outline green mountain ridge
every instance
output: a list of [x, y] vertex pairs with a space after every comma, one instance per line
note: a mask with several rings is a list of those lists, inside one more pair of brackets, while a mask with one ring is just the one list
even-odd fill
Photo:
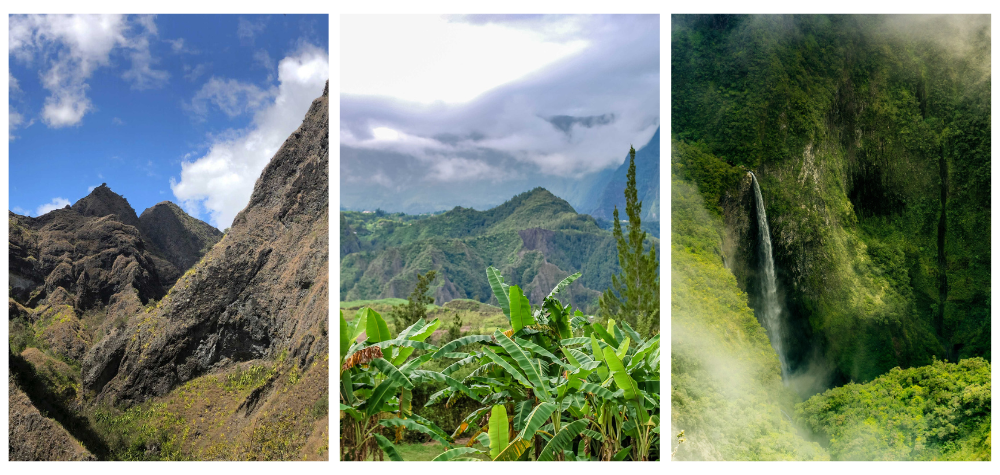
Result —
[[489, 303], [493, 295], [482, 269], [492, 265], [511, 277], [509, 284], [521, 286], [532, 301], [539, 301], [563, 278], [579, 270], [584, 275], [567, 290], [567, 298], [578, 308], [595, 310], [599, 292], [610, 285], [611, 275], [618, 270], [616, 245], [610, 232], [600, 229], [592, 217], [579, 214], [564, 200], [540, 187], [515, 196], [502, 205], [483, 211], [457, 207], [443, 214], [426, 217], [396, 214], [376, 218], [374, 213], [342, 212], [342, 226], [341, 267], [341, 299], [346, 300], [366, 300], [407, 296], [415, 282], [415, 274], [436, 270], [439, 276], [431, 288], [437, 305], [461, 297]]

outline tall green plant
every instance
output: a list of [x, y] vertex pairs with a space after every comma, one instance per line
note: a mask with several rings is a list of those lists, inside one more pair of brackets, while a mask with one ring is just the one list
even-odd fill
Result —
[[618, 256], [621, 273], [612, 277], [612, 286], [604, 292], [600, 299], [600, 314], [605, 318], [614, 318], [620, 321], [629, 323], [645, 334], [657, 333], [659, 328], [659, 266], [655, 247], [651, 247], [648, 253], [643, 252], [643, 245], [647, 234], [641, 230], [641, 216], [642, 202], [638, 200], [635, 176], [635, 149], [630, 147], [630, 159], [625, 190], [626, 204], [626, 213], [628, 217], [628, 238], [623, 235], [617, 205], [613, 211], [614, 221], [613, 232], [617, 242]]

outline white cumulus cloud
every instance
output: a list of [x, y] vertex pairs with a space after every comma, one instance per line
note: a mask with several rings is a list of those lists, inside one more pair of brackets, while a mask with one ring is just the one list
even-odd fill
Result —
[[15, 59], [30, 65], [39, 62], [42, 86], [51, 93], [44, 101], [41, 118], [51, 129], [78, 125], [85, 115], [94, 108], [87, 94], [88, 80], [97, 68], [111, 66], [111, 52], [120, 49], [130, 56], [132, 67], [122, 75], [134, 89], [145, 89], [163, 86], [168, 78], [167, 72], [151, 68], [155, 62], [149, 51], [149, 38], [157, 35], [154, 17], [142, 16], [131, 22], [124, 15], [12, 15], [9, 20], [9, 54]]
[[66, 206], [71, 204], [67, 199], [60, 197], [55, 197], [51, 202], [39, 206], [36, 210], [34, 216], [40, 216], [54, 210], [63, 208]]
[[[190, 161], [185, 159], [181, 165], [180, 180], [171, 179], [171, 188], [174, 195], [189, 213], [198, 217], [202, 208], [206, 211], [212, 224], [221, 229], [229, 226], [235, 217], [246, 205], [261, 172], [286, 139], [301, 123], [312, 101], [321, 94], [329, 75], [329, 60], [326, 50], [304, 43], [299, 49], [279, 62], [277, 76], [279, 83], [264, 105], [255, 112], [252, 122], [246, 129], [223, 134], [215, 139], [204, 156]], [[212, 103], [228, 114], [224, 108], [230, 105], [224, 100], [217, 101]], [[205, 100], [207, 104], [214, 95], [208, 94]]]

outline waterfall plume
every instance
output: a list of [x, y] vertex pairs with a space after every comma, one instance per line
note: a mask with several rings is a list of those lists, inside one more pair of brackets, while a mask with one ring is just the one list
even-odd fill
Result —
[[778, 356], [781, 367], [782, 378], [787, 384], [788, 370], [784, 345], [784, 328], [782, 318], [783, 310], [777, 294], [777, 286], [770, 234], [763, 200], [759, 185], [754, 174], [750, 171], [755, 198], [759, 236], [758, 242], [761, 301], [756, 310], [760, 314], [759, 318], [767, 333], [770, 341]]

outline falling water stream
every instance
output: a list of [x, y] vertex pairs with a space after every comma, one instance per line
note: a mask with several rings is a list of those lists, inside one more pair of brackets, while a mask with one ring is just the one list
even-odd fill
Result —
[[774, 262], [770, 234], [762, 195], [755, 175], [751, 172], [752, 183], [754, 192], [757, 213], [759, 236], [759, 244], [760, 272], [762, 280], [761, 290], [760, 319], [779, 358], [783, 380], [787, 384], [788, 371], [784, 346], [784, 331], [782, 321], [782, 308], [778, 297]]

